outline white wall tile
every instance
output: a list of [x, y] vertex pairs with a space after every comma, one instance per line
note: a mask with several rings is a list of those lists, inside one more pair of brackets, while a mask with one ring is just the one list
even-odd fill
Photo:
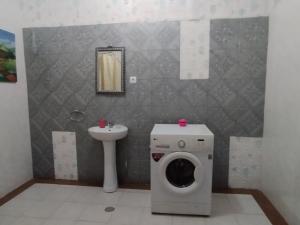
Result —
[[233, 188], [252, 188], [257, 189], [261, 187], [261, 159], [262, 155], [261, 151], [262, 145], [262, 138], [237, 137], [230, 137], [229, 172], [229, 186]]
[[182, 21], [180, 25], [180, 80], [195, 79], [209, 79], [209, 41], [210, 21], [206, 19], [201, 20], [191, 21]]
[[52, 133], [53, 143], [54, 161], [55, 173], [55, 177], [56, 179], [60, 179], [77, 180], [78, 178], [77, 158], [76, 145], [76, 137], [75, 132], [59, 132], [55, 131], [53, 132]]
[[280, 0], [201, 0], [145, 0], [141, 1], [129, 0], [116, 1], [106, 0], [89, 0], [88, 2], [81, 0], [67, 0], [61, 1], [57, 0], [47, 1], [40, 1], [37, 5], [34, 0], [25, 1], [23, 0], [16, 0], [12, 2], [9, 0], [2, 0], [3, 5], [11, 5], [14, 10], [19, 12], [13, 21], [21, 23], [25, 26], [33, 26], [37, 27], [42, 26], [81, 25], [87, 24], [131, 22], [172, 20], [182, 20], [218, 18], [232, 18], [245, 17], [266, 16], [273, 7]]

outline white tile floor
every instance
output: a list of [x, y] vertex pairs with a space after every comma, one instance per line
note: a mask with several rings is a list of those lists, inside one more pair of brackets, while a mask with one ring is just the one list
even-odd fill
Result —
[[[0, 208], [0, 225], [105, 225], [103, 224], [112, 225], [272, 225], [270, 223], [252, 196], [249, 195], [213, 194], [213, 214], [210, 218], [166, 215], [152, 215], [150, 209], [150, 191], [121, 189], [117, 193], [109, 194], [102, 192], [101, 188], [45, 184], [36, 184], [12, 200], [1, 207]], [[104, 211], [105, 206], [114, 206], [117, 210], [109, 213]]]

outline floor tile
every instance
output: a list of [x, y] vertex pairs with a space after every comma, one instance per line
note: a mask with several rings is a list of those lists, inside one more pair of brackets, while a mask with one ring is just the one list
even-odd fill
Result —
[[125, 206], [127, 207], [118, 206], [112, 214], [111, 220], [110, 220], [108, 224], [115, 225], [135, 225], [139, 223], [143, 212], [143, 208], [139, 207], [131, 207]]
[[17, 217], [8, 216], [0, 215], [0, 225], [10, 225], [15, 224], [18, 219]]
[[261, 215], [252, 215], [246, 214], [248, 215], [243, 214], [235, 215], [235, 216], [239, 225], [271, 225], [270, 221], [265, 217], [267, 216]]
[[102, 190], [98, 187], [92, 187], [78, 186], [74, 191], [67, 199], [66, 201], [68, 202], [83, 203], [94, 203], [95, 199], [95, 196], [97, 196], [101, 194]]
[[106, 223], [93, 222], [83, 221], [77, 221], [73, 224], [76, 225], [105, 225]]
[[16, 199], [31, 200], [40, 201], [45, 200], [46, 197], [57, 188], [57, 185], [47, 184], [35, 184], [23, 192], [19, 194], [16, 198]]
[[225, 194], [213, 194], [212, 199], [212, 216], [221, 215], [231, 214], [235, 212], [234, 211], [232, 207], [229, 207], [230, 203], [230, 202], [227, 195]]
[[76, 222], [72, 220], [60, 219], [50, 219], [46, 221], [45, 224], [42, 225], [74, 225], [75, 223]]
[[80, 203], [69, 203], [67, 202], [63, 204], [54, 212], [52, 218], [57, 219], [68, 219], [75, 220], [79, 218], [81, 214], [88, 206], [88, 205]]
[[172, 219], [172, 225], [206, 225], [205, 223], [206, 219], [205, 218], [196, 216], [197, 217], [189, 216], [173, 216]]
[[76, 186], [66, 185], [58, 185], [54, 190], [47, 194], [45, 201], [59, 201], [63, 202], [67, 200], [75, 191], [77, 187]]
[[101, 189], [95, 193], [93, 197], [92, 202], [93, 203], [109, 206], [112, 206], [117, 204], [120, 198], [123, 193], [122, 192], [106, 193]]
[[112, 216], [112, 212], [105, 212], [105, 206], [101, 205], [91, 205], [85, 209], [82, 213], [79, 219], [81, 220], [95, 222], [100, 222], [107, 223], [111, 217]]
[[172, 223], [172, 216], [168, 215], [166, 215], [152, 214], [151, 209], [152, 208], [144, 208], [143, 212], [141, 215], [139, 224], [142, 225], [171, 225]]
[[236, 194], [232, 194], [227, 196], [233, 209], [235, 213], [248, 214], [263, 214], [263, 212], [255, 200], [251, 195]]
[[141, 207], [150, 207], [150, 193], [146, 192], [147, 193], [140, 193], [124, 192], [121, 196], [118, 202], [118, 205], [123, 206]]
[[237, 224], [236, 220], [233, 214], [229, 214], [227, 215], [213, 216], [206, 219], [205, 220], [205, 225], [240, 225], [238, 224]]
[[18, 199], [12, 199], [12, 200], [8, 202], [2, 206], [0, 208], [0, 215], [17, 216], [23, 216], [26, 209], [30, 208], [32, 204], [36, 203], [33, 201]]
[[24, 212], [24, 216], [29, 217], [44, 218], [48, 218], [54, 214], [54, 213], [61, 204], [62, 203], [56, 202], [37, 201], [35, 202], [31, 202], [33, 203], [29, 206], [31, 207], [27, 207]]
[[11, 223], [10, 225], [44, 225], [46, 221], [45, 219], [34, 218], [28, 217], [19, 217], [15, 223]]

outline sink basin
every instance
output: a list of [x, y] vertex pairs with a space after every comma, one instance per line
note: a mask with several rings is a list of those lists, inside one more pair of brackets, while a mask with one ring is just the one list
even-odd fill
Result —
[[96, 127], [92, 127], [88, 129], [89, 134], [95, 139], [101, 141], [115, 141], [123, 138], [127, 136], [128, 130], [129, 129], [125, 126], [121, 125], [115, 125], [111, 128], [110, 129], [107, 125], [105, 128]]
[[113, 127], [109, 127], [107, 126], [104, 128], [96, 127], [92, 127], [88, 129], [89, 134], [95, 139], [99, 141], [102, 141], [103, 145], [104, 153], [104, 178], [103, 191], [106, 192], [114, 192], [117, 190], [118, 186], [117, 176], [116, 163], [116, 140], [122, 139], [122, 138], [126, 137], [128, 132], [128, 128], [126, 126], [120, 125], [114, 125]]

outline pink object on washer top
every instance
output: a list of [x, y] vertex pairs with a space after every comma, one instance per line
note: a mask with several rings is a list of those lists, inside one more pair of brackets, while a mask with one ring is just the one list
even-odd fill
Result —
[[187, 124], [187, 120], [185, 119], [180, 119], [179, 118], [178, 123], [180, 127], [185, 127]]

